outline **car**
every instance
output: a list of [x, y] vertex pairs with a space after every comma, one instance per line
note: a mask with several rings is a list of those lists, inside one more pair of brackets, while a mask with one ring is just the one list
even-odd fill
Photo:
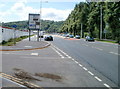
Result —
[[69, 38], [74, 38], [74, 36], [73, 35], [69, 35]]
[[80, 39], [80, 36], [78, 35], [75, 36], [76, 39]]
[[44, 40], [47, 41], [53, 41], [53, 37], [51, 36], [45, 36]]
[[69, 37], [69, 34], [65, 34], [65, 37]]
[[89, 36], [86, 36], [86, 41], [95, 41], [93, 37]]

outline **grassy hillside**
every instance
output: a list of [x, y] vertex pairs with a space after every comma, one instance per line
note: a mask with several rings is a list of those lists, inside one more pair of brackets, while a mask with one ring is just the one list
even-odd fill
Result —
[[[61, 28], [62, 24], [63, 26], [64, 21], [58, 21], [60, 22], [55, 21], [43, 20], [41, 21], [42, 27], [41, 26], [42, 30], [45, 30], [47, 32], [59, 32]], [[15, 25], [17, 25], [17, 28], [15, 29], [23, 30], [27, 30], [28, 28], [28, 21], [15, 21], [17, 22], [12, 22], [4, 23], [3, 26], [13, 28], [12, 26]]]

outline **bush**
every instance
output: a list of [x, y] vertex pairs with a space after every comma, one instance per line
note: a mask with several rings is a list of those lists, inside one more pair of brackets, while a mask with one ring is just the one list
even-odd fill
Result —
[[7, 43], [7, 41], [3, 40], [2, 43], [2, 45]]

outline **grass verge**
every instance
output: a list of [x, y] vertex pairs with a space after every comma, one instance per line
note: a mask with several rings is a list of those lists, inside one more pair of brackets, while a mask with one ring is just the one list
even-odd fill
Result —
[[104, 40], [96, 39], [94, 40], [103, 42], [114, 43], [119, 43], [116, 41]]
[[[18, 42], [29, 37], [30, 36], [20, 36], [20, 37], [13, 39], [15, 38], [12, 38], [7, 41], [3, 40], [1, 44], [0, 42], [0, 46], [13, 46], [14, 45], [14, 41], [17, 42]], [[32, 34], [32, 36], [33, 36], [33, 35]]]

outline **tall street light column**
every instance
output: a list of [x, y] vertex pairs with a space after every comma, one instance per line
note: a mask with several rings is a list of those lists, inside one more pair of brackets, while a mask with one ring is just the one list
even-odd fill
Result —
[[100, 5], [100, 39], [102, 39], [102, 5]]
[[[41, 22], [42, 10], [42, 2], [43, 4], [42, 0], [40, 2], [40, 42], [41, 40], [41, 29], [42, 27]], [[46, 3], [48, 3], [48, 1], [43, 2]]]

